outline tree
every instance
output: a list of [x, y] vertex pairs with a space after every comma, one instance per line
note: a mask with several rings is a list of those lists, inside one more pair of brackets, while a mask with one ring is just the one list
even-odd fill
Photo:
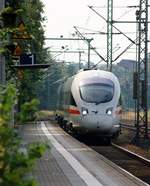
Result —
[[[29, 18], [26, 17], [28, 12], [25, 6], [25, 1], [8, 0], [10, 1], [6, 1], [6, 8], [1, 12], [0, 16], [1, 20], [0, 25], [0, 39], [2, 44], [0, 51], [5, 56], [6, 60], [6, 65], [7, 85], [0, 88], [0, 185], [7, 186], [33, 186], [37, 185], [35, 181], [29, 178], [27, 175], [31, 169], [35, 160], [40, 157], [46, 149], [46, 145], [38, 144], [32, 144], [27, 147], [25, 153], [20, 150], [21, 141], [16, 130], [12, 127], [13, 121], [12, 111], [14, 106], [17, 100], [17, 93], [20, 93], [20, 102], [24, 103], [27, 99], [31, 101], [35, 94], [35, 89], [36, 81], [41, 73], [39, 70], [35, 74], [30, 71], [24, 72], [24, 79], [21, 81], [16, 78], [17, 71], [10, 67], [13, 65], [12, 55], [15, 45], [16, 41], [14, 42], [12, 38], [13, 34], [18, 31], [17, 24], [23, 17], [27, 18], [23, 21], [26, 21], [27, 29], [34, 27], [34, 24], [30, 25]], [[47, 58], [47, 51], [43, 47], [44, 40], [42, 27], [40, 27], [40, 23], [41, 19], [39, 16], [38, 10], [40, 11], [40, 6], [43, 5], [39, 1], [35, 1], [34, 5], [35, 7], [35, 3], [39, 5], [39, 9], [33, 11], [37, 12], [38, 17], [33, 17], [35, 23], [38, 19], [39, 20], [35, 27], [36, 32], [33, 32], [34, 41], [33, 42], [33, 49], [31, 48], [32, 42], [30, 43], [23, 41], [19, 41], [17, 42], [23, 46], [24, 51], [33, 51], [37, 53], [37, 60], [45, 62], [44, 60]], [[13, 23], [11, 19], [10, 12], [11, 15], [16, 14], [16, 18]], [[16, 84], [18, 89], [16, 89], [14, 85], [9, 85], [11, 81]], [[24, 112], [30, 104], [28, 103], [24, 109]], [[25, 112], [20, 115], [25, 117]], [[30, 5], [34, 2], [28, 1]], [[35, 81], [32, 80], [35, 79]]]
[[[3, 45], [0, 50], [5, 55], [6, 61], [6, 77], [7, 81], [14, 81], [18, 87], [18, 89], [21, 93], [19, 97], [20, 104], [26, 101], [30, 101], [36, 97], [36, 92], [38, 85], [38, 81], [43, 74], [43, 70], [24, 70], [22, 74], [22, 79], [17, 79], [18, 70], [11, 67], [15, 64], [14, 63], [12, 55], [16, 46], [16, 45], [20, 45], [23, 53], [32, 53], [36, 54], [36, 63], [40, 64], [43, 63], [51, 63], [51, 58], [46, 48], [44, 48], [44, 31], [43, 26], [45, 19], [42, 15], [44, 6], [40, 0], [24, 0], [20, 1], [6, 1], [6, 8], [1, 12], [0, 16], [3, 21], [3, 25], [1, 25], [0, 34], [0, 40], [2, 41]], [[18, 27], [21, 22], [23, 22], [25, 26], [25, 31], [31, 36], [32, 40], [14, 40], [12, 36], [18, 32]], [[15, 21], [7, 21], [11, 18], [10, 14], [16, 14]], [[7, 13], [7, 16], [3, 16]]]
[[[49, 55], [46, 48], [44, 48], [44, 32], [43, 27], [42, 25], [45, 20], [46, 19], [42, 16], [43, 10], [43, 5], [41, 1], [39, 0], [32, 0], [34, 1], [28, 0], [27, 1], [23, 0], [21, 4], [21, 8], [23, 9], [21, 18], [22, 17], [24, 22], [26, 26], [27, 31], [32, 35], [32, 39], [30, 45], [30, 50], [31, 52], [36, 54], [36, 63], [40, 64], [43, 63], [50, 63], [49, 59], [48, 61]], [[36, 70], [38, 69], [34, 70], [25, 70], [24, 73], [23, 79], [21, 80], [19, 90], [20, 88], [20, 93], [21, 93], [19, 98], [20, 100], [20, 104], [24, 103], [26, 101], [30, 101], [34, 98], [36, 98], [36, 93], [38, 86], [39, 86], [38, 81], [42, 75], [43, 74], [42, 70]]]

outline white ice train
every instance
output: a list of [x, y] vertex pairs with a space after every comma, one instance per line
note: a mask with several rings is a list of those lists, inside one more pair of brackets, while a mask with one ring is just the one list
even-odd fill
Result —
[[120, 92], [120, 85], [118, 80], [116, 76], [112, 73], [107, 71], [99, 70], [84, 70], [69, 78], [59, 87], [58, 92], [58, 101], [56, 113], [56, 119], [63, 128], [68, 131], [74, 131], [80, 134], [84, 134], [86, 133], [91, 134], [98, 135], [104, 138], [109, 141], [118, 135], [120, 131], [120, 124], [121, 108], [119, 104]]

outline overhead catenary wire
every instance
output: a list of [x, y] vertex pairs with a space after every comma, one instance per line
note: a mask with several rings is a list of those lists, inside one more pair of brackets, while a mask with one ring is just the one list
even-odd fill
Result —
[[[97, 52], [95, 48], [90, 44], [90, 48], [101, 58], [104, 62], [106, 62], [105, 58]], [[80, 36], [78, 37], [85, 38], [77, 28], [78, 27], [74, 26], [75, 30], [76, 30], [78, 35]]]
[[[107, 32], [98, 31], [86, 28], [80, 27], [75, 26], [77, 27], [75, 28], [84, 29], [82, 30], [92, 31], [92, 33], [83, 33], [81, 34], [85, 35], [88, 34], [86, 35], [90, 34], [94, 35], [95, 34], [103, 35], [107, 35]], [[112, 33], [117, 35], [122, 33], [119, 32], [114, 33]]]
[[[103, 63], [103, 60], [100, 60], [99, 62], [94, 65], [93, 65], [92, 69], [96, 68], [102, 61]], [[115, 48], [117, 49], [112, 52], [114, 53], [120, 49], [120, 47], [117, 47], [119, 48]], [[107, 60], [107, 56], [105, 56], [106, 61]]]
[[58, 83], [65, 81], [69, 76], [65, 76], [64, 78], [58, 79], [58, 80], [51, 83], [50, 86], [51, 86]]
[[119, 20], [127, 14], [132, 11], [132, 9], [128, 9], [130, 10], [126, 11], [116, 19], [116, 21]]
[[[129, 49], [133, 46], [133, 43], [130, 43], [119, 55], [111, 62], [114, 62], [120, 58], [118, 57], [120, 57]], [[95, 68], [98, 64], [102, 62], [102, 60], [100, 61], [91, 68]], [[134, 40], [135, 43], [136, 41], [137, 43], [138, 37]], [[115, 50], [114, 52], [116, 52]], [[118, 50], [118, 49], [117, 48], [117, 50]], [[105, 58], [106, 58], [106, 57], [105, 56]]]
[[[138, 5], [131, 5], [129, 6], [115, 6], [112, 8], [120, 8], [118, 9], [123, 8], [123, 9], [126, 8], [138, 8], [140, 6]], [[103, 6], [91, 6], [94, 8], [107, 8], [107, 6], [105, 5]]]
[[[131, 42], [134, 44], [136, 44], [132, 39], [122, 32], [122, 31], [112, 24], [113, 28], [114, 28], [123, 35]], [[107, 22], [107, 20], [99, 13], [91, 6], [88, 6], [89, 8], [99, 16], [104, 20]]]

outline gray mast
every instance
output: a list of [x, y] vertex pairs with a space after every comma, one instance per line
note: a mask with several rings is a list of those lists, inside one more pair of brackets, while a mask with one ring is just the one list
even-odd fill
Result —
[[112, 28], [113, 28], [112, 26], [113, 22], [112, 24], [113, 18], [113, 0], [108, 0], [107, 7], [107, 70], [112, 71], [112, 37], [113, 39], [112, 34]]

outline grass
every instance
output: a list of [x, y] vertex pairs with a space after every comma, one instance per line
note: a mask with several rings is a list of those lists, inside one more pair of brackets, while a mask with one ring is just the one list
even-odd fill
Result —
[[40, 110], [42, 111], [38, 111], [36, 114], [36, 120], [45, 120], [50, 119], [50, 116], [51, 118], [54, 114], [54, 111]]
[[[123, 112], [122, 115], [121, 119], [124, 121], [131, 122], [129, 121], [133, 122], [135, 119], [135, 112], [131, 111], [125, 111], [127, 112]], [[150, 111], [148, 111], [148, 123], [150, 123]]]

